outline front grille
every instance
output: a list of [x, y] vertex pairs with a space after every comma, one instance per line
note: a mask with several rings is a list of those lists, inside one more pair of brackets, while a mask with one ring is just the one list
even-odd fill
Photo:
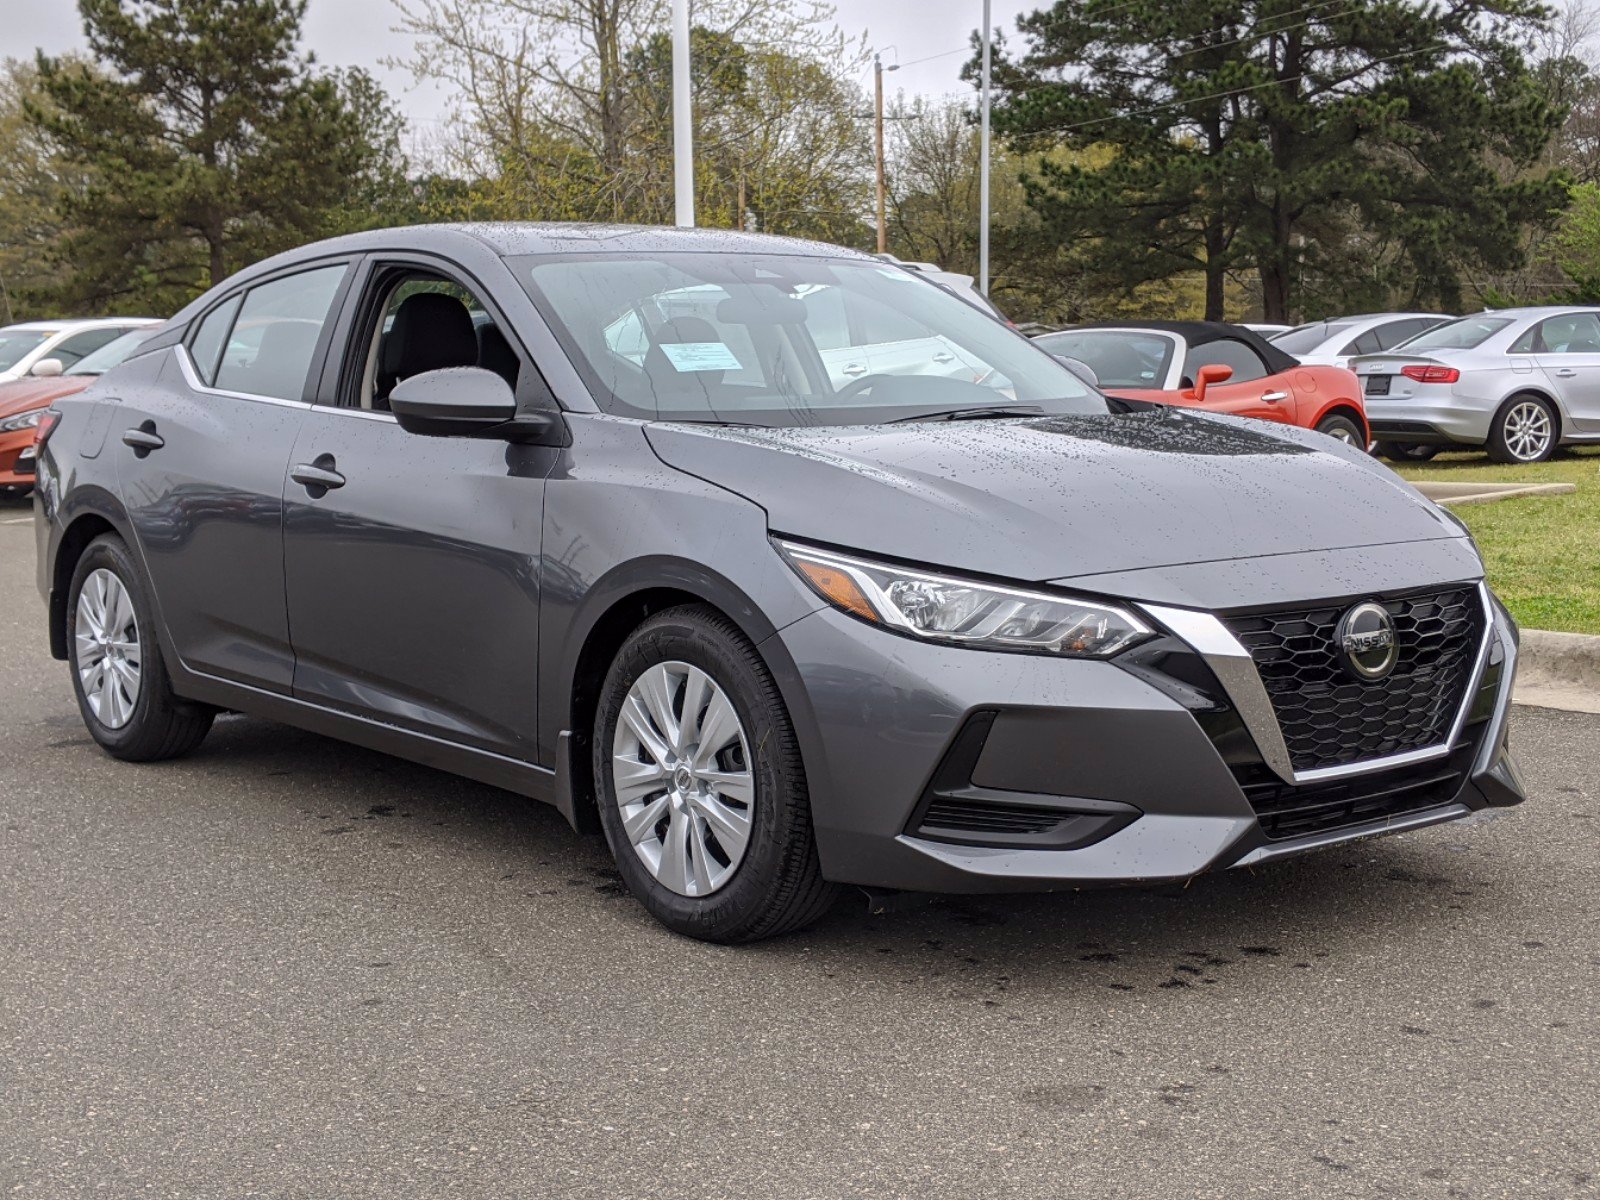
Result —
[[1224, 618], [1225, 622], [1252, 656], [1275, 711], [1294, 770], [1301, 771], [1351, 764], [1439, 745], [1447, 738], [1470, 681], [1485, 628], [1485, 616], [1477, 587], [1465, 585], [1379, 601], [1393, 618], [1399, 648], [1397, 665], [1387, 679], [1371, 682], [1358, 681], [1344, 671], [1334, 632], [1349, 603]]
[[1297, 785], [1283, 783], [1261, 768], [1236, 769], [1241, 787], [1256, 813], [1265, 836], [1272, 840], [1290, 839], [1404, 815], [1445, 804], [1454, 799], [1464, 785], [1476, 738], [1470, 736], [1464, 745], [1448, 757], [1421, 764], [1317, 784]]

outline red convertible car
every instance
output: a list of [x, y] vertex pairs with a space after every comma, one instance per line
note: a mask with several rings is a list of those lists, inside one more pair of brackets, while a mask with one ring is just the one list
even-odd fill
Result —
[[1036, 342], [1056, 356], [1088, 365], [1102, 390], [1117, 396], [1273, 420], [1314, 429], [1364, 449], [1370, 441], [1360, 382], [1349, 369], [1327, 366], [1305, 366], [1252, 331], [1236, 325], [1212, 322], [1142, 322], [1117, 325], [1096, 325], [1037, 336]]

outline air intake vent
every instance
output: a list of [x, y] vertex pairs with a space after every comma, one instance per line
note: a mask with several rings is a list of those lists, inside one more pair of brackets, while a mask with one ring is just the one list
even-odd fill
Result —
[[923, 818], [921, 829], [925, 832], [939, 831], [985, 833], [997, 832], [1022, 834], [1041, 833], [1052, 828], [1072, 815], [1060, 811], [1023, 807], [1015, 807], [940, 799], [930, 804]]

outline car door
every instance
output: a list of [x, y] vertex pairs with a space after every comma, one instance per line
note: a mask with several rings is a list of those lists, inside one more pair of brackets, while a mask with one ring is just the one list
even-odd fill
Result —
[[1600, 316], [1591, 311], [1580, 311], [1547, 318], [1538, 325], [1532, 341], [1535, 363], [1546, 375], [1562, 407], [1564, 418], [1575, 432], [1600, 432]]
[[284, 491], [286, 589], [296, 662], [295, 697], [460, 743], [534, 760], [540, 553], [544, 487], [557, 451], [494, 440], [408, 434], [386, 409], [386, 393], [399, 379], [434, 368], [482, 365], [512, 379], [521, 404], [554, 406], [529, 358], [492, 308], [484, 307], [485, 290], [446, 263], [406, 256], [373, 259], [343, 321], [338, 361], [330, 356], [319, 399], [299, 430]]
[[1225, 383], [1212, 385], [1207, 389], [1202, 405], [1204, 409], [1294, 424], [1297, 418], [1293, 389], [1288, 380], [1270, 374], [1259, 354], [1245, 342], [1220, 337], [1213, 341], [1191, 346], [1186, 354], [1184, 370], [1185, 387], [1192, 386], [1201, 367], [1211, 365], [1227, 366], [1233, 373]]
[[[307, 380], [326, 343], [327, 318], [347, 279], [348, 261], [317, 264], [253, 283], [219, 299], [165, 356], [155, 377], [119, 388], [107, 453], [117, 453], [120, 491], [165, 624], [183, 664], [193, 670], [287, 694], [292, 681], [292, 662], [283, 592], [282, 497], [285, 470], [300, 422], [308, 409]], [[234, 332], [242, 327], [252, 331], [254, 351], [239, 349]]]

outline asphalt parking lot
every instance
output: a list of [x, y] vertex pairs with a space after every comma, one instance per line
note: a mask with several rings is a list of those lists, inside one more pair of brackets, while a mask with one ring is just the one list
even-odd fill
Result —
[[193, 758], [159, 766], [125, 767], [101, 755], [81, 728], [63, 665], [48, 658], [25, 505], [0, 503], [0, 1189], [22, 1197], [893, 1197], [1594, 1196], [1600, 1185], [1600, 716], [1519, 709], [1515, 733], [1534, 797], [1491, 822], [1443, 827], [1172, 887], [1049, 896], [940, 900], [880, 916], [845, 905], [816, 929], [757, 947], [725, 950], [677, 939], [625, 896], [601, 841], [575, 837], [553, 811], [492, 789], [254, 719], [226, 718]]

